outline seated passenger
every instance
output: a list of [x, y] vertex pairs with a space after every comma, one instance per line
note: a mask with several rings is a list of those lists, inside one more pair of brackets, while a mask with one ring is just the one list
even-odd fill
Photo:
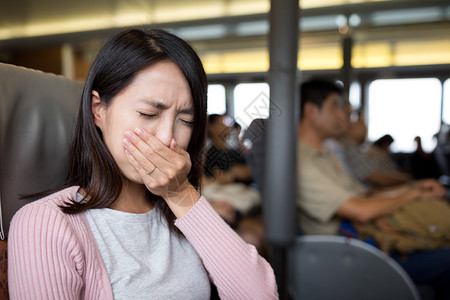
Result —
[[425, 178], [439, 178], [441, 173], [433, 152], [428, 153], [423, 149], [422, 144], [421, 136], [417, 136], [413, 139], [416, 144], [416, 149], [412, 155], [411, 162], [412, 168], [411, 172], [414, 178], [418, 179]]
[[[410, 186], [405, 185], [382, 192], [375, 192], [368, 190], [346, 172], [338, 159], [322, 147], [325, 139], [338, 137], [342, 132], [347, 115], [343, 105], [342, 92], [340, 88], [334, 84], [326, 81], [317, 80], [303, 83], [300, 88], [301, 98], [301, 120], [299, 126], [298, 143], [298, 181], [297, 202], [301, 229], [307, 234], [318, 234], [337, 235], [343, 220], [350, 220], [357, 224], [363, 224], [382, 219], [395, 213], [419, 199], [439, 198], [445, 194], [445, 190], [436, 180], [426, 180], [418, 181]], [[418, 251], [404, 255], [398, 255], [395, 251], [390, 254], [405, 269], [416, 283], [426, 283], [435, 287], [442, 300], [450, 295], [450, 248], [442, 247], [431, 251]], [[448, 203], [444, 204], [448, 212]]]
[[207, 153], [205, 167], [205, 175], [209, 178], [222, 183], [237, 182], [250, 183], [252, 180], [251, 170], [247, 164], [241, 148], [239, 146], [239, 142], [234, 133], [234, 129], [237, 128], [233, 119], [225, 115], [212, 114], [208, 116], [207, 135], [209, 143], [207, 149]]
[[394, 163], [384, 152], [380, 154], [379, 153], [373, 154], [373, 152], [367, 153], [363, 151], [362, 146], [366, 139], [367, 133], [367, 127], [361, 114], [358, 114], [358, 119], [352, 122], [350, 119], [350, 114], [349, 112], [343, 120], [342, 131], [337, 137], [339, 145], [330, 146], [330, 141], [325, 141], [324, 147], [330, 149], [333, 153], [337, 155], [348, 172], [358, 179], [361, 183], [369, 187], [382, 187], [400, 184], [408, 182], [411, 178], [408, 174], [400, 171], [394, 167]]
[[[247, 151], [239, 138], [240, 126], [230, 117], [223, 115], [211, 114], [208, 119], [208, 125], [207, 129], [209, 146], [208, 144], [205, 168], [205, 176], [203, 182], [203, 194], [224, 219], [230, 223], [237, 232], [246, 242], [255, 246], [260, 254], [264, 256], [267, 254], [267, 245], [264, 236], [264, 232], [262, 222], [262, 217], [258, 209], [261, 203], [261, 195], [259, 191], [250, 184], [253, 182], [253, 177], [245, 156]], [[234, 218], [226, 217], [222, 212], [222, 206], [226, 204], [230, 204], [236, 213]]]
[[398, 172], [399, 168], [395, 161], [391, 157], [390, 147], [394, 140], [392, 136], [387, 134], [374, 141], [367, 151], [368, 156], [379, 166], [379, 168], [384, 170], [387, 172]]
[[11, 299], [209, 299], [211, 294], [211, 280], [216, 287], [221, 299], [278, 299], [273, 269], [257, 252], [253, 246], [245, 243], [217, 214], [198, 191], [203, 171], [203, 150], [205, 146], [207, 80], [200, 60], [192, 48], [183, 40], [162, 30], [128, 30], [118, 34], [106, 43], [95, 59], [86, 81], [70, 153], [69, 170], [65, 184], [56, 192], [46, 192], [46, 197], [22, 207], [16, 214], [11, 223], [8, 242], [8, 264], [9, 288]]
[[[203, 194], [211, 201], [215, 201], [220, 200], [229, 202], [240, 213], [244, 215], [252, 208], [260, 203], [260, 193], [256, 190], [248, 185], [253, 181], [250, 168], [246, 161], [243, 149], [239, 146], [240, 142], [235, 140], [236, 136], [231, 134], [234, 127], [234, 120], [228, 116], [213, 114], [209, 116], [207, 130], [209, 144], [207, 148]], [[237, 147], [230, 147], [234, 145]]]

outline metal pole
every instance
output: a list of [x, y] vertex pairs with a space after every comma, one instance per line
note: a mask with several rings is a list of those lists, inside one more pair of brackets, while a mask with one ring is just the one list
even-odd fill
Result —
[[296, 233], [295, 187], [296, 183], [296, 156], [298, 113], [298, 103], [297, 82], [296, 78], [299, 29], [299, 8], [297, 0], [271, 0], [269, 45], [270, 61], [269, 79], [270, 91], [270, 116], [267, 123], [266, 156], [264, 180], [264, 218], [266, 238], [273, 250], [273, 257], [272, 262], [277, 280], [281, 300], [286, 298], [286, 248], [293, 243]]
[[344, 84], [344, 89], [347, 95], [349, 95], [350, 87], [353, 77], [353, 71], [351, 63], [352, 54], [353, 40], [351, 36], [346, 36], [343, 40], [342, 46], [343, 50], [343, 59], [342, 76], [342, 80]]

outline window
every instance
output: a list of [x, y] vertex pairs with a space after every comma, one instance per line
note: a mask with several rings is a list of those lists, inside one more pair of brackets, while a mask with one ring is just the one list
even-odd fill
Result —
[[349, 101], [353, 109], [358, 110], [360, 109], [361, 105], [361, 87], [359, 83], [360, 82], [353, 82], [350, 84], [349, 93]]
[[210, 114], [225, 114], [226, 110], [226, 99], [225, 88], [223, 85], [217, 84], [210, 84], [212, 85], [208, 85], [207, 108], [207, 113]]
[[370, 84], [369, 88], [368, 109], [368, 139], [372, 142], [385, 134], [389, 134], [394, 138], [394, 142], [391, 147], [392, 152], [411, 152], [415, 151], [416, 147], [414, 140], [415, 136], [420, 136], [422, 140], [422, 145], [424, 150], [429, 152], [434, 149], [436, 142], [433, 137], [439, 130], [440, 126], [441, 104], [441, 84], [439, 80], [435, 78], [423, 78], [421, 79], [402, 79], [376, 80]]
[[270, 103], [269, 98], [269, 85], [266, 83], [250, 83], [248, 84], [238, 84], [234, 90], [234, 113], [235, 121], [240, 124], [243, 130], [245, 130], [255, 118], [269, 118], [269, 107]]

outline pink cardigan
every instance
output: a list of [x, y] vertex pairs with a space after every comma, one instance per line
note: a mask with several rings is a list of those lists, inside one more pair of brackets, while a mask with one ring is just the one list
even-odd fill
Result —
[[[106, 269], [84, 213], [73, 215], [63, 214], [58, 205], [69, 199], [74, 199], [79, 187], [71, 187], [25, 206], [16, 213], [10, 227], [8, 245], [8, 280], [11, 299], [99, 299], [104, 300], [113, 299], [112, 290]], [[245, 243], [218, 215], [202, 196], [195, 206], [181, 219], [176, 220], [175, 224], [183, 233], [198, 253], [211, 279], [217, 287], [221, 299], [278, 299], [277, 289], [272, 268], [257, 252], [254, 247]]]

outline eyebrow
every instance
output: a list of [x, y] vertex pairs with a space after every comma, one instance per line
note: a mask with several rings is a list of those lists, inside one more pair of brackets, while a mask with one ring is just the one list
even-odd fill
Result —
[[[164, 110], [168, 109], [170, 107], [158, 100], [143, 99], [139, 101], [142, 102], [148, 105], [152, 106], [157, 109]], [[180, 113], [193, 115], [194, 113], [194, 109], [191, 107], [177, 111]]]

